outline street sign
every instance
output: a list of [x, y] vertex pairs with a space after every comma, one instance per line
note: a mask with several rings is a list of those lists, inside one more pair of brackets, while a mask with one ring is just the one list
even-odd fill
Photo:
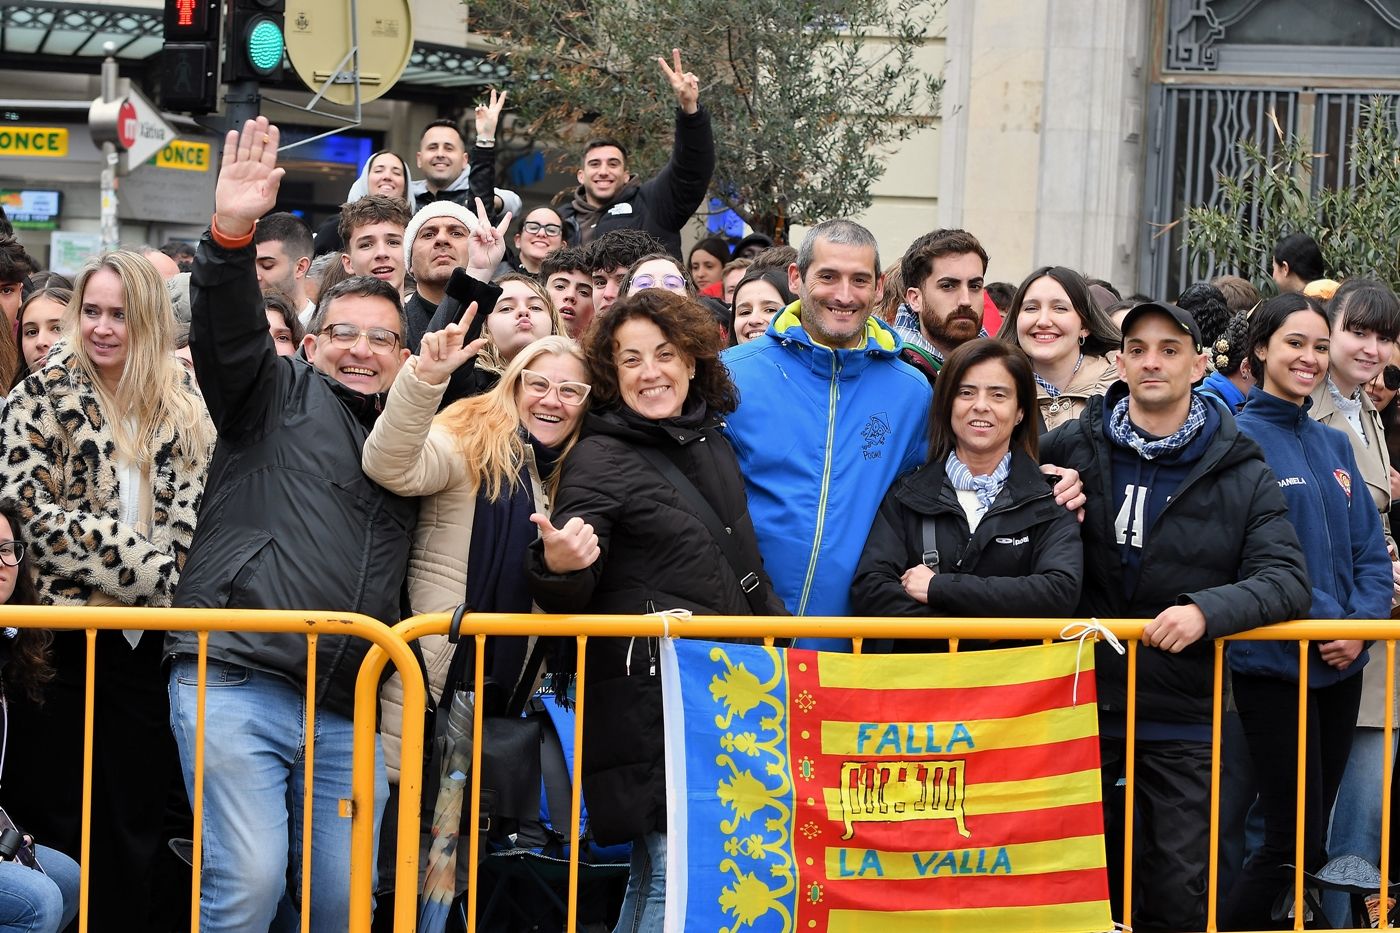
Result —
[[118, 123], [118, 144], [127, 151], [127, 166], [131, 169], [136, 168], [176, 139], [177, 133], [161, 116], [159, 110], [133, 86], [126, 88], [126, 101], [121, 110]]
[[285, 37], [288, 56], [297, 75], [308, 88], [318, 92], [330, 80], [323, 99], [345, 106], [353, 105], [355, 98], [355, 83], [358, 76], [361, 103], [372, 101], [387, 93], [399, 78], [411, 59], [413, 40], [412, 15], [409, 0], [361, 0], [356, 4], [359, 51], [359, 74], [354, 74], [344, 60], [351, 48], [350, 4], [342, 0], [287, 0], [285, 15]]

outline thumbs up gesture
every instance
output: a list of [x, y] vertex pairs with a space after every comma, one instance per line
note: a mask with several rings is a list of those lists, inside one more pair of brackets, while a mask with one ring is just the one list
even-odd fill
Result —
[[600, 557], [599, 539], [592, 526], [576, 516], [570, 519], [562, 528], [556, 529], [551, 523], [548, 517], [540, 513], [533, 513], [530, 519], [539, 529], [544, 546], [544, 561], [550, 572], [558, 574], [570, 573], [590, 567]]

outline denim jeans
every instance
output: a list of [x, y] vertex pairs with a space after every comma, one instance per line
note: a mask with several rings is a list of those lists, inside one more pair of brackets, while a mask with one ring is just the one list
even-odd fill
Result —
[[0, 929], [17, 933], [58, 933], [78, 914], [80, 869], [71, 858], [55, 850], [39, 845], [35, 853], [45, 872], [40, 872], [13, 861], [0, 862]]
[[662, 933], [665, 913], [666, 855], [666, 833], [652, 832], [633, 843], [630, 869], [626, 891], [615, 933]]
[[[1359, 855], [1379, 867], [1382, 803], [1390, 788], [1383, 785], [1385, 740], [1383, 728], [1358, 727], [1354, 734], [1351, 750], [1332, 813], [1327, 848], [1329, 859], [1349, 854]], [[1325, 913], [1336, 929], [1352, 925], [1350, 918], [1351, 895], [1345, 892], [1328, 890], [1323, 892], [1322, 902]], [[1395, 736], [1392, 736], [1391, 754], [1395, 754]]]
[[[210, 659], [207, 670], [201, 907], [201, 932], [295, 929], [301, 886], [306, 721], [303, 689], [283, 677]], [[316, 709], [310, 918], [312, 931], [343, 931], [348, 927], [351, 820], [339, 815], [339, 800], [351, 797], [353, 733], [352, 720], [340, 714]], [[172, 664], [169, 684], [171, 716], [187, 788], [193, 800], [197, 662], [184, 655]], [[376, 738], [376, 782], [373, 817], [376, 837], [388, 789], [383, 757]]]

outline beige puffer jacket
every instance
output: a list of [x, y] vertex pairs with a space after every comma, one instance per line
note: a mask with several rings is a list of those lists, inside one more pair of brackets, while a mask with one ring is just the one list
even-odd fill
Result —
[[1090, 397], [1105, 394], [1109, 385], [1118, 379], [1116, 363], [1117, 351], [1112, 351], [1105, 356], [1085, 356], [1082, 365], [1057, 399], [1050, 398], [1043, 389], [1037, 388], [1038, 404], [1047, 432], [1067, 422], [1078, 418]]
[[[431, 426], [447, 384], [430, 385], [416, 375], [416, 356], [403, 365], [388, 395], [386, 405], [363, 448], [363, 468], [367, 476], [398, 495], [422, 497], [408, 567], [408, 591], [413, 614], [449, 612], [465, 600], [468, 557], [477, 496], [468, 488], [469, 469], [454, 438], [444, 429]], [[402, 714], [402, 683], [396, 673], [381, 688], [381, 735], [389, 781], [398, 782]], [[441, 694], [453, 653], [446, 636], [429, 636], [420, 640], [432, 694]], [[548, 504], [534, 461], [532, 447], [525, 448], [536, 510], [548, 513]]]

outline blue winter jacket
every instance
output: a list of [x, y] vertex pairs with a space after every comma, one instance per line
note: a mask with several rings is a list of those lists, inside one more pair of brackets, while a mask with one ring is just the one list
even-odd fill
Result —
[[[1240, 431], [1259, 443], [1289, 506], [1289, 516], [1303, 547], [1313, 595], [1309, 616], [1314, 619], [1389, 619], [1392, 585], [1391, 567], [1379, 517], [1363, 481], [1347, 436], [1308, 417], [1310, 398], [1300, 406], [1255, 388], [1250, 391], [1244, 410], [1235, 418]], [[1290, 642], [1234, 642], [1229, 645], [1228, 656], [1231, 668], [1242, 673], [1297, 680], [1297, 644]], [[1368, 660], [1365, 652], [1343, 672], [1323, 663], [1315, 643], [1310, 650], [1309, 687], [1326, 686], [1357, 674]]]
[[833, 351], [812, 341], [801, 325], [798, 301], [776, 316], [765, 336], [725, 351], [722, 357], [739, 391], [739, 409], [727, 418], [727, 432], [744, 474], [750, 510], [764, 563], [778, 595], [795, 615], [842, 616], [852, 614], [850, 588], [861, 553], [879, 505], [895, 479], [925, 461], [932, 390], [921, 373], [897, 358], [902, 343], [891, 328], [873, 316], [867, 322], [863, 347]]

